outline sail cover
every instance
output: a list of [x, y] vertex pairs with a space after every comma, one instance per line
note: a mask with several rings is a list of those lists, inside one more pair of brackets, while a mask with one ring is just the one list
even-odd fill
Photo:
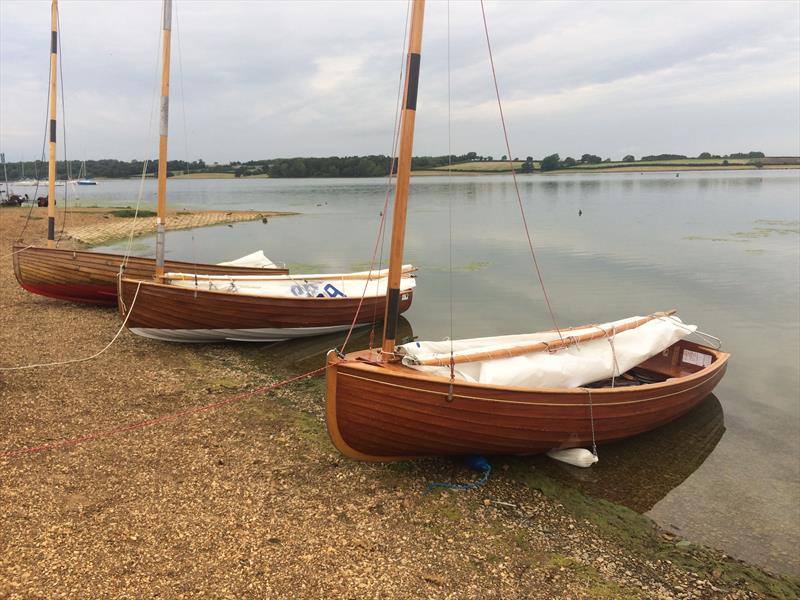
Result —
[[[656, 318], [638, 327], [618, 333], [612, 333], [621, 326], [643, 317], [637, 317], [561, 332], [565, 339], [595, 332], [601, 327], [612, 335], [576, 344], [554, 352], [540, 351], [513, 357], [454, 364], [456, 380], [505, 386], [562, 388], [578, 387], [622, 374], [649, 358], [658, 354], [688, 334], [696, 330], [696, 326], [683, 324], [676, 316]], [[477, 352], [499, 351], [539, 342], [551, 342], [560, 339], [556, 331], [537, 333], [452, 341], [453, 356]], [[419, 366], [416, 362], [438, 358], [450, 360], [451, 342], [446, 340], [438, 342], [413, 342], [399, 346], [399, 353], [404, 356], [403, 363], [410, 367], [450, 379], [450, 366]]]
[[250, 254], [228, 262], [216, 263], [221, 266], [249, 267], [254, 268], [275, 268], [278, 266], [265, 256], [263, 250], [259, 250]]
[[[176, 273], [167, 273], [164, 280], [172, 285], [203, 290], [245, 294], [269, 297], [294, 298], [304, 298], [373, 297], [386, 295], [388, 287], [388, 276], [372, 277], [368, 283], [366, 277], [361, 279], [350, 279], [349, 277], [361, 274], [333, 274], [257, 276], [249, 276], [221, 275], [213, 276]], [[406, 293], [415, 287], [415, 279], [409, 276], [401, 278], [400, 287], [401, 293]]]

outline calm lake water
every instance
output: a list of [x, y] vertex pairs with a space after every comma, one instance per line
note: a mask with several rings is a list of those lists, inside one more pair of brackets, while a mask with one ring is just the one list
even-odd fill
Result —
[[[584, 471], [536, 458], [534, 464], [595, 494], [628, 505], [692, 541], [717, 547], [732, 555], [784, 573], [800, 574], [796, 549], [800, 538], [800, 267], [800, 174], [794, 170], [761, 172], [702, 172], [521, 177], [520, 188], [551, 298], [561, 326], [598, 322], [677, 307], [682, 318], [723, 339], [723, 349], [733, 354], [727, 374], [713, 395], [683, 419], [661, 430], [627, 442], [601, 447], [599, 465]], [[510, 179], [502, 176], [413, 179], [405, 259], [420, 268], [414, 304], [405, 316], [414, 335], [427, 340], [450, 336], [449, 214], [452, 206], [453, 254], [453, 328], [456, 338], [543, 330], [551, 326], [535, 276]], [[168, 234], [169, 257], [206, 262], [228, 260], [259, 249], [296, 272], [336, 271], [367, 268], [385, 194], [384, 180], [261, 180], [171, 180], [170, 205], [176, 207], [298, 211], [302, 215]], [[96, 188], [80, 188], [80, 205], [129, 205], [135, 203], [138, 181], [101, 182]], [[135, 241], [137, 254], [153, 253], [151, 237]], [[148, 182], [144, 201], [153, 204], [154, 182]], [[319, 353], [337, 342], [323, 339]]]

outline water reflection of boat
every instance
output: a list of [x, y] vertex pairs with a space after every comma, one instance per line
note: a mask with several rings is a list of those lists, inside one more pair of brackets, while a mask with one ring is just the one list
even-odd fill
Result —
[[622, 441], [601, 446], [598, 451], [601, 460], [590, 469], [574, 467], [542, 456], [529, 459], [537, 468], [554, 477], [574, 484], [587, 494], [621, 504], [641, 513], [649, 511], [672, 490], [677, 487], [698, 469], [715, 448], [725, 432], [723, 409], [717, 397], [712, 394], [683, 416], [669, 424], [645, 434]]

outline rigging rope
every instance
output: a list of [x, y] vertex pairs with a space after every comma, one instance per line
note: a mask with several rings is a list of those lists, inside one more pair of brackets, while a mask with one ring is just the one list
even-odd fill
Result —
[[[399, 117], [401, 109], [405, 62], [405, 49], [408, 33], [408, 25], [411, 4], [410, 0], [407, 3], [407, 7], [403, 30], [404, 34], [401, 46], [399, 76], [396, 97], [391, 156], [386, 184], [384, 203], [380, 216], [379, 227], [379, 238], [378, 242], [380, 249], [378, 264], [378, 270], [382, 269], [385, 246], [385, 238], [387, 219], [387, 215], [393, 180], [397, 162], [397, 147], [399, 143], [400, 131], [400, 121]], [[372, 322], [369, 339], [369, 349], [373, 349], [374, 338], [378, 316], [378, 305], [374, 304]], [[343, 344], [342, 353], [344, 348]]]
[[553, 323], [554, 327], [562, 341], [561, 332], [547, 292], [528, 226], [514, 167], [506, 123], [502, 106], [490, 39], [484, 4], [484, 0], [480, 0], [481, 9], [488, 52], [498, 107], [507, 151], [507, 155], [511, 170], [512, 178], [530, 251], [549, 314]]
[[63, 236], [67, 219], [68, 211], [68, 191], [71, 175], [70, 165], [68, 160], [67, 147], [65, 98], [62, 55], [63, 57], [63, 47], [61, 35], [60, 12], [57, 7], [56, 14], [58, 25], [57, 37], [58, 35], [58, 63], [60, 78], [61, 94], [60, 98], [61, 102], [61, 110], [63, 159], [65, 164], [64, 198], [63, 216], [58, 238], [55, 242], [55, 246], [57, 247]]
[[[16, 240], [17, 242], [21, 242], [24, 234], [31, 219], [32, 211], [37, 200], [40, 181], [38, 174], [38, 165], [36, 160], [34, 160], [34, 174], [36, 183], [34, 189], [33, 196], [30, 200], [30, 206], [25, 220]], [[45, 122], [40, 161], [44, 162], [45, 151], [49, 129], [49, 109], [50, 87], [48, 84], [47, 89], [47, 98], [45, 116]], [[50, 79], [49, 67], [48, 69], [48, 83]], [[24, 159], [23, 161], [23, 171], [24, 169]]]
[[450, 333], [449, 337], [450, 343], [450, 382], [448, 394], [448, 401], [452, 401], [453, 395], [453, 385], [455, 378], [454, 345], [453, 347], [454, 330], [453, 270], [453, 211], [452, 172], [452, 102], [451, 39], [450, 12], [450, 0], [448, 0], [447, 5], [447, 98], [448, 106], [447, 110], [448, 118], [448, 211], [449, 237], [449, 291]]
[[159, 76], [158, 78], [162, 39], [160, 34], [156, 46], [155, 64], [153, 71], [153, 82], [152, 87], [150, 112], [146, 137], [146, 148], [144, 154], [142, 172], [140, 179], [134, 214], [131, 224], [129, 236], [121, 265], [122, 269], [126, 268], [132, 251], [133, 241], [136, 223], [141, 203], [143, 197], [147, 171], [150, 161], [148, 157], [150, 141], [153, 135], [155, 107], [157, 103]]

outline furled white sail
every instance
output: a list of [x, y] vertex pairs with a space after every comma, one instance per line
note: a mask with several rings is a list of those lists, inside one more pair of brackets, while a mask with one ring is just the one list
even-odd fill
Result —
[[259, 250], [255, 252], [231, 261], [218, 263], [217, 264], [223, 266], [250, 267], [253, 268], [275, 268], [278, 266], [265, 256], [263, 250]]
[[[388, 273], [384, 270], [373, 272], [372, 278], [367, 279], [368, 272], [335, 274], [298, 274], [262, 276], [204, 275], [169, 273], [165, 274], [165, 281], [172, 285], [203, 290], [231, 292], [269, 297], [306, 298], [369, 297], [386, 295], [388, 287]], [[401, 278], [400, 288], [401, 292], [407, 292], [415, 287], [415, 279], [409, 276]]]
[[[683, 324], [676, 316], [653, 319], [638, 327], [618, 333], [613, 333], [624, 324], [643, 318], [635, 317], [561, 333], [566, 338], [597, 332], [599, 327], [609, 332], [608, 336], [576, 344], [554, 352], [540, 351], [513, 357], [454, 364], [456, 380], [506, 386], [529, 387], [577, 387], [622, 374], [649, 358], [663, 351], [682, 338], [696, 330], [696, 326]], [[559, 334], [553, 331], [539, 333], [459, 340], [452, 341], [453, 356], [478, 352], [499, 352], [524, 345], [559, 340]], [[417, 363], [425, 360], [450, 357], [451, 341], [413, 342], [398, 347], [403, 357], [403, 363], [418, 370], [450, 378], [450, 367], [422, 366]]]

